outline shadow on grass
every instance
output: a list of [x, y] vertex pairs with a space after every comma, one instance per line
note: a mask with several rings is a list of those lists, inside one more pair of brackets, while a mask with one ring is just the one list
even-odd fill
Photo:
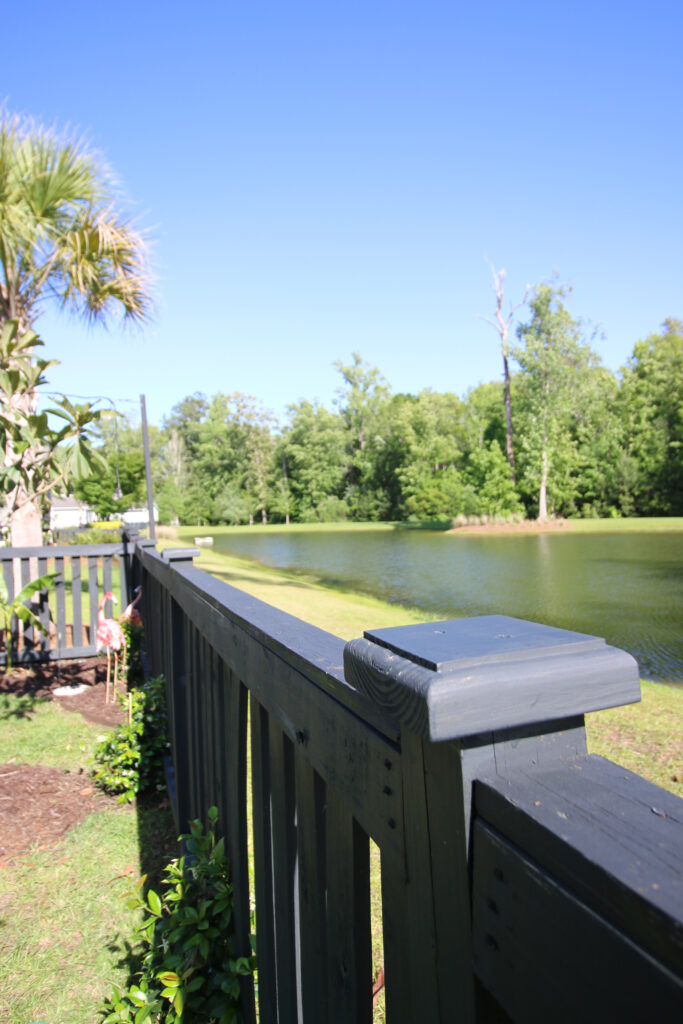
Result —
[[0, 697], [0, 721], [7, 721], [11, 719], [27, 719], [31, 718], [36, 706], [41, 703], [46, 703], [45, 699], [40, 699], [32, 695], [27, 695], [12, 699], [7, 696]]

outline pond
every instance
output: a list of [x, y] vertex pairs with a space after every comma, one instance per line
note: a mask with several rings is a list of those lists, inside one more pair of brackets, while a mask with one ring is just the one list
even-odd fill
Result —
[[254, 559], [265, 565], [308, 572], [328, 581], [338, 580], [356, 590], [369, 593], [388, 601], [416, 607], [444, 618], [499, 613], [604, 637], [609, 643], [633, 653], [645, 678], [683, 683], [683, 536], [679, 533], [622, 533], [588, 534], [564, 532], [533, 535], [457, 535], [418, 530], [290, 531], [270, 528], [262, 532], [251, 531], [214, 535], [214, 550]]

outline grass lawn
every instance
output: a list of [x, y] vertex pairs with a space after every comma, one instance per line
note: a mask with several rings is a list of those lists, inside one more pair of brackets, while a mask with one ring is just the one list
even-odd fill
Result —
[[[0, 870], [0, 1021], [4, 1024], [26, 1024], [30, 1021], [46, 1021], [50, 1024], [92, 1024], [99, 1019], [97, 1009], [113, 983], [127, 981], [134, 958], [130, 945], [138, 919], [122, 898], [142, 872], [155, 876], [173, 853], [174, 830], [169, 810], [153, 806], [119, 806], [114, 797], [102, 801], [103, 809], [92, 814], [49, 849], [35, 848]], [[37, 764], [64, 772], [86, 771], [97, 739], [105, 733], [103, 726], [87, 723], [80, 715], [66, 711], [58, 704], [5, 694], [0, 699], [0, 765]], [[84, 788], [91, 782], [83, 775]]]

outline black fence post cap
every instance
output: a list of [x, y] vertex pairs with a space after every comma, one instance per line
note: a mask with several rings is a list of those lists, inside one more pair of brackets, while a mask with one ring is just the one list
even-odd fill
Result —
[[167, 548], [161, 552], [162, 558], [167, 561], [172, 563], [187, 562], [192, 562], [194, 558], [200, 555], [199, 549], [195, 548]]
[[571, 716], [640, 700], [639, 670], [633, 656], [606, 644], [605, 639], [501, 615], [480, 617], [366, 631], [363, 638], [351, 641], [344, 650], [346, 680], [413, 731], [429, 740], [443, 740]]

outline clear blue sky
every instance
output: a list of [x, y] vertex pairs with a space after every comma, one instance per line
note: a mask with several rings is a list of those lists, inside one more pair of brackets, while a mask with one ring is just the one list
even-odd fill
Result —
[[507, 270], [507, 294], [512, 300], [556, 270], [574, 289], [568, 308], [605, 331], [595, 345], [609, 369], [618, 370], [638, 340], [657, 330], [665, 316], [683, 317], [683, 71], [680, 56], [683, 10], [680, 0], [553, 3], [371, 0], [208, 2], [38, 3], [5, 5], [1, 89], [8, 110], [80, 129], [117, 172], [132, 208], [153, 237], [159, 309], [154, 324], [138, 335], [87, 329], [56, 314], [44, 315], [38, 325], [49, 355], [62, 361], [49, 380], [60, 391], [137, 399], [145, 391], [150, 421], [158, 423], [185, 394], [240, 391], [256, 395], [281, 417], [287, 404], [303, 397], [330, 404], [340, 378], [332, 363], [356, 351], [382, 371], [396, 391], [449, 390], [459, 393], [501, 374], [497, 335], [476, 316], [494, 309], [486, 258]]

